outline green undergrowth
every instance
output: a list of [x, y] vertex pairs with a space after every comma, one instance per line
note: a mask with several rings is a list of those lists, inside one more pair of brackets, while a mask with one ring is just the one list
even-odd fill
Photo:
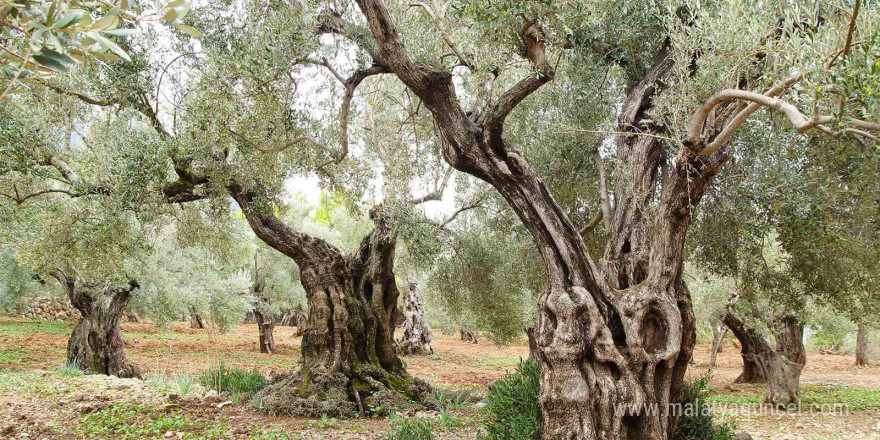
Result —
[[8, 368], [12, 364], [17, 364], [21, 362], [25, 353], [24, 349], [16, 348], [15, 349], [5, 350], [0, 350], [0, 369]]
[[[836, 405], [847, 407], [851, 411], [874, 410], [880, 410], [880, 390], [868, 390], [845, 386], [833, 385], [803, 385], [801, 389], [801, 408], [807, 408], [818, 405], [830, 408]], [[741, 391], [738, 395], [715, 395], [705, 398], [708, 402], [728, 406], [759, 405], [763, 403], [764, 387], [756, 387]]]
[[267, 385], [267, 381], [264, 375], [258, 370], [254, 369], [248, 370], [235, 367], [227, 367], [222, 361], [219, 365], [203, 372], [198, 376], [198, 382], [205, 388], [222, 393], [237, 394], [254, 393], [261, 390]]
[[166, 412], [157, 411], [152, 405], [142, 405], [127, 403], [116, 403], [106, 408], [84, 416], [77, 427], [73, 428], [73, 433], [77, 438], [114, 439], [128, 440], [141, 439], [155, 439], [164, 438], [167, 432], [173, 432], [173, 438], [180, 438], [194, 440], [213, 440], [222, 438], [226, 434], [227, 428], [223, 423], [215, 421], [209, 422], [194, 421], [185, 416], [174, 411]]
[[710, 384], [713, 375], [709, 372], [685, 384], [682, 393], [681, 401], [683, 405], [678, 429], [673, 440], [732, 440], [734, 433], [734, 425], [727, 423], [716, 423], [710, 404], [706, 400], [714, 391]]
[[538, 401], [541, 364], [532, 358], [520, 362], [514, 373], [507, 373], [505, 377], [495, 382], [486, 398], [486, 421], [484, 427], [486, 440], [538, 440], [542, 438], [543, 426], [540, 405]]
[[30, 336], [39, 333], [64, 334], [71, 334], [74, 324], [71, 322], [0, 322], [0, 337], [9, 337], [18, 338]]

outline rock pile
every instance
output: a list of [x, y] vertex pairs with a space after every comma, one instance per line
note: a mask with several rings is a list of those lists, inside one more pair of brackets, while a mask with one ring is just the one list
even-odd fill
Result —
[[51, 298], [40, 297], [33, 300], [29, 305], [25, 307], [21, 315], [28, 318], [35, 319], [41, 319], [47, 321], [54, 321], [75, 320], [80, 318], [80, 313], [69, 304], [69, 303], [51, 299]]

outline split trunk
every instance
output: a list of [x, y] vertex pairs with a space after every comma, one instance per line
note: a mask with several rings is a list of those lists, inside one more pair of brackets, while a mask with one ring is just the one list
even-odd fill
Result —
[[77, 278], [68, 276], [59, 270], [52, 275], [62, 283], [72, 304], [80, 313], [81, 317], [74, 329], [68, 344], [67, 355], [68, 364], [77, 366], [87, 373], [113, 375], [126, 378], [133, 377], [141, 378], [142, 374], [139, 368], [128, 361], [124, 352], [124, 343], [121, 335], [120, 324], [124, 310], [131, 298], [132, 292], [139, 287], [137, 281], [131, 281], [129, 285], [124, 287], [108, 287], [86, 284]]

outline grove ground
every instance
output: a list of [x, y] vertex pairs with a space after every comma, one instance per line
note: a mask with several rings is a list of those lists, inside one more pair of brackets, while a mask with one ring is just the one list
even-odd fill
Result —
[[[276, 327], [277, 355], [259, 354], [256, 325], [241, 324], [231, 333], [192, 329], [185, 323], [174, 323], [165, 331], [147, 323], [124, 323], [123, 328], [127, 356], [146, 371], [148, 381], [91, 376], [69, 376], [62, 370], [67, 340], [74, 323], [47, 323], [0, 317], [0, 438], [59, 439], [82, 438], [297, 439], [384, 439], [390, 427], [389, 418], [338, 420], [268, 416], [248, 401], [228, 402], [229, 396], [217, 396], [195, 385], [184, 394], [180, 384], [222, 361], [230, 367], [257, 368], [268, 376], [297, 368], [300, 342], [290, 327]], [[880, 366], [855, 368], [852, 357], [809, 353], [802, 379], [804, 401], [826, 405], [840, 402], [849, 406], [845, 414], [813, 414], [782, 412], [746, 417], [730, 409], [761, 403], [761, 386], [731, 384], [742, 366], [737, 348], [727, 345], [713, 372], [714, 395], [710, 399], [717, 409], [728, 408], [725, 418], [757, 439], [830, 439], [859, 438], [880, 439]], [[435, 331], [434, 355], [404, 358], [409, 372], [442, 388], [485, 390], [488, 384], [512, 370], [529, 353], [525, 340], [509, 346], [498, 346], [485, 339], [473, 345]], [[475, 405], [464, 405], [447, 413], [423, 412], [415, 416], [434, 419], [438, 439], [475, 439], [482, 414]], [[689, 374], [693, 377], [708, 371], [709, 348], [698, 345]]]

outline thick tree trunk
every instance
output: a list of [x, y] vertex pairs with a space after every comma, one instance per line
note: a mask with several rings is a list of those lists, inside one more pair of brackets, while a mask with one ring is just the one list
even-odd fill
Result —
[[259, 332], [259, 344], [261, 353], [267, 353], [271, 354], [277, 352], [277, 347], [274, 338], [274, 324], [272, 316], [269, 314], [264, 313], [260, 310], [255, 309], [254, 312]]
[[421, 301], [417, 292], [418, 284], [416, 281], [409, 281], [409, 290], [404, 299], [404, 333], [400, 341], [398, 341], [398, 347], [403, 355], [425, 355], [433, 353], [431, 346], [431, 342], [433, 339], [433, 333], [425, 317], [425, 308]]
[[410, 377], [396, 353], [393, 335], [397, 301], [399, 295], [393, 271], [395, 240], [388, 228], [381, 205], [372, 209], [370, 215], [376, 225], [354, 254], [346, 256], [327, 242], [290, 229], [275, 217], [253, 206], [254, 195], [233, 182], [227, 189], [240, 206], [256, 235], [269, 245], [295, 260], [300, 268], [300, 278], [306, 293], [308, 309], [308, 323], [302, 339], [302, 368], [296, 373], [278, 380], [260, 392], [264, 407], [272, 413], [308, 416], [349, 416], [357, 412], [383, 413], [413, 409], [433, 402], [431, 388], [426, 382]]
[[868, 331], [866, 325], [859, 323], [858, 328], [856, 346], [856, 359], [855, 364], [858, 366], [868, 366], [870, 362], [868, 355]]
[[793, 315], [783, 315], [775, 319], [772, 327], [776, 342], [776, 356], [770, 357], [769, 367], [766, 371], [767, 375], [767, 389], [765, 395], [765, 402], [783, 405], [799, 403], [799, 382], [801, 373], [806, 363], [806, 352], [803, 343], [804, 326]]
[[741, 347], [741, 355], [743, 362], [743, 369], [741, 373], [734, 381], [734, 383], [766, 383], [766, 377], [763, 365], [759, 363], [758, 354], [761, 349], [765, 346], [769, 347], [763, 337], [752, 329], [746, 327], [744, 323], [738, 318], [729, 313], [722, 319], [725, 325], [739, 342]]
[[[414, 62], [409, 55], [382, 0], [356, 0], [380, 50], [371, 52], [376, 67], [394, 73], [423, 103], [432, 114], [441, 139], [442, 154], [453, 167], [489, 183], [503, 196], [532, 236], [545, 264], [547, 284], [538, 300], [537, 345], [542, 368], [540, 400], [543, 412], [544, 439], [669, 439], [677, 430], [678, 416], [667, 408], [680, 399], [685, 373], [695, 342], [695, 325], [690, 295], [682, 277], [685, 238], [695, 207], [730, 154], [726, 148], [699, 157], [703, 140], [675, 146], [680, 152], [672, 164], [662, 163], [664, 127], [658, 127], [651, 116], [652, 98], [660, 92], [674, 62], [666, 45], [642, 80], [630, 88], [618, 121], [618, 132], [629, 133], [618, 138], [614, 213], [603, 261], [595, 265], [580, 234], [518, 148], [508, 143], [503, 134], [504, 120], [518, 104], [555, 76], [544, 48], [543, 32], [536, 22], [525, 20], [519, 34], [521, 54], [537, 69], [487, 104], [466, 112], [457, 96], [450, 72]], [[713, 115], [720, 124], [730, 117], [733, 105]], [[717, 133], [720, 125], [709, 124], [706, 139]], [[668, 167], [668, 175], [661, 183], [659, 169]]]
[[764, 399], [766, 403], [781, 405], [795, 404], [799, 402], [799, 381], [801, 372], [806, 362], [806, 354], [803, 344], [803, 325], [790, 315], [784, 315], [776, 318], [772, 325], [776, 343], [776, 349], [772, 348], [764, 338], [754, 330], [746, 326], [744, 322], [729, 312], [723, 320], [743, 346], [744, 371], [735, 382], [748, 383], [759, 383], [762, 379], [766, 384]]
[[296, 337], [302, 336], [307, 328], [308, 323], [308, 319], [301, 305], [297, 305], [294, 311], [294, 316], [296, 328], [294, 335]]
[[717, 355], [722, 352], [723, 341], [729, 329], [720, 322], [712, 326], [713, 338], [711, 353], [710, 367], [715, 367], [717, 360]]
[[72, 304], [81, 313], [81, 318], [74, 329], [68, 344], [67, 356], [69, 364], [77, 365], [87, 373], [113, 375], [120, 377], [142, 377], [140, 369], [128, 362], [124, 352], [124, 343], [121, 335], [120, 324], [125, 307], [131, 299], [132, 291], [139, 287], [137, 281], [131, 281], [129, 286], [122, 288], [109, 288], [84, 284], [77, 279], [66, 275], [60, 271], [55, 271], [52, 275], [62, 283]]

